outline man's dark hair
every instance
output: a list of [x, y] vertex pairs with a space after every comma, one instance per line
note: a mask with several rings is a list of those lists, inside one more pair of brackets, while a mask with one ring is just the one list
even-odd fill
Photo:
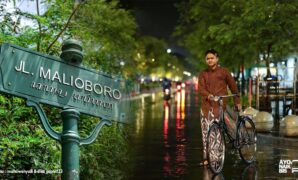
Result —
[[220, 57], [219, 56], [217, 51], [213, 49], [210, 49], [205, 52], [205, 56], [210, 53], [215, 55], [216, 57]]

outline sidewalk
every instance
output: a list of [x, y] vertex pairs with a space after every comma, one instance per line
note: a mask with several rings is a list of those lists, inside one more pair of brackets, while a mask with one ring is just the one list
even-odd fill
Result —
[[[272, 132], [265, 133], [261, 132], [257, 132], [257, 137], [258, 143], [265, 144], [271, 144], [272, 146], [276, 146], [283, 147], [281, 146], [293, 147], [298, 148], [298, 137], [289, 137], [274, 135], [279, 133], [277, 132], [272, 131]], [[230, 115], [231, 116], [232, 109], [228, 106], [227, 107], [227, 111]]]
[[257, 138], [258, 143], [265, 144], [273, 144], [271, 145], [281, 147], [285, 146], [289, 146], [293, 147], [298, 148], [298, 137], [289, 138], [291, 137], [289, 137], [275, 136], [270, 133], [257, 133]]

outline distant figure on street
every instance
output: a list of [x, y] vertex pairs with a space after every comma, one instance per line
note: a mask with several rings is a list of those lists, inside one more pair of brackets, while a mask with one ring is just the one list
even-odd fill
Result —
[[[225, 68], [219, 66], [218, 63], [219, 57], [218, 52], [213, 49], [205, 51], [205, 61], [209, 67], [203, 71], [199, 75], [199, 92], [201, 96], [202, 103], [201, 112], [201, 126], [202, 130], [203, 152], [203, 161], [199, 164], [204, 165], [208, 165], [206, 143], [207, 145], [207, 136], [209, 128], [214, 120], [217, 121], [219, 120], [219, 107], [218, 103], [216, 103], [210, 100], [213, 96], [227, 95], [228, 93], [227, 86], [233, 94], [238, 94], [238, 91], [236, 83], [230, 72]], [[241, 110], [240, 100], [239, 96], [235, 96], [233, 100], [234, 100], [235, 108]], [[213, 109], [211, 117], [215, 118], [208, 120], [208, 114], [211, 106]], [[225, 111], [225, 106], [227, 102], [227, 99], [224, 99], [224, 109]]]
[[170, 89], [171, 87], [171, 82], [168, 78], [164, 77], [162, 83], [163, 91], [164, 93], [165, 89]]

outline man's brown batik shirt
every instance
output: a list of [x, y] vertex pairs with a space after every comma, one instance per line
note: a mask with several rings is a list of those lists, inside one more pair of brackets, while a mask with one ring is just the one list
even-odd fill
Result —
[[[210, 108], [212, 106], [215, 117], [218, 117], [219, 113], [219, 107], [218, 102], [209, 101], [208, 99], [208, 95], [211, 94], [215, 96], [227, 95], [228, 93], [228, 86], [232, 94], [238, 94], [238, 91], [236, 83], [231, 74], [227, 69], [218, 66], [213, 70], [209, 68], [201, 72], [199, 76], [199, 93], [201, 94], [202, 102], [202, 109], [204, 116], [207, 116]], [[240, 99], [237, 95], [235, 98], [234, 96], [234, 104], [240, 104]], [[224, 98], [224, 109], [228, 99]]]

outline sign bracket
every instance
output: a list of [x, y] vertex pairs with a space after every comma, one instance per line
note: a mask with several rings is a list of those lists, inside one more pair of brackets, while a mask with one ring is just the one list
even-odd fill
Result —
[[39, 103], [29, 100], [28, 101], [27, 99], [26, 104], [28, 107], [32, 107], [36, 109], [41, 123], [43, 128], [48, 136], [57, 141], [61, 142], [61, 133], [57, 133], [51, 126], [49, 123], [48, 119], [44, 111]]
[[110, 125], [112, 125], [112, 121], [104, 119], [99, 122], [97, 124], [90, 135], [88, 136], [90, 137], [85, 138], [80, 140], [80, 145], [86, 145], [90, 144], [95, 141], [99, 133], [104, 125], [112, 126]]

